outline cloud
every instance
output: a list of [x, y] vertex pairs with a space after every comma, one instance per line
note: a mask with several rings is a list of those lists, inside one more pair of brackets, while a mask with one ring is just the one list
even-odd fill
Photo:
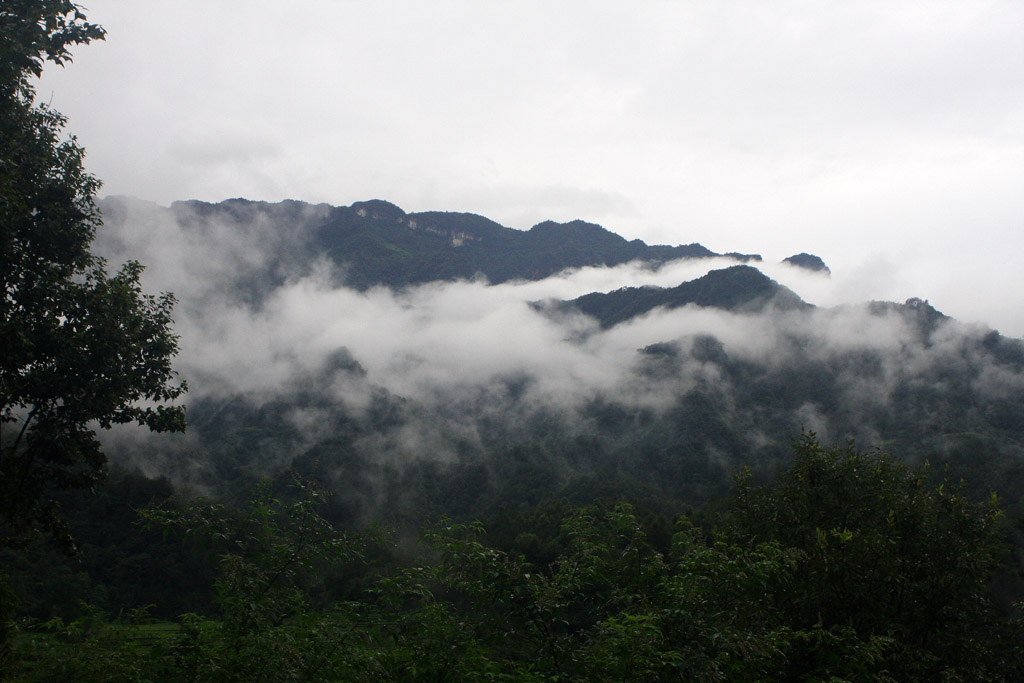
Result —
[[[722, 341], [728, 355], [763, 364], [795, 362], [794, 353], [818, 356], [867, 350], [898, 357], [912, 331], [900, 317], [873, 315], [860, 303], [889, 291], [884, 275], [892, 270], [884, 263], [830, 278], [783, 264], [759, 263], [765, 272], [822, 308], [813, 314], [733, 314], [690, 306], [670, 311], [657, 310], [599, 334], [594, 322], [580, 315], [557, 320], [537, 312], [530, 303], [550, 299], [569, 300], [590, 292], [649, 285], [671, 287], [734, 263], [728, 259], [679, 260], [656, 268], [641, 263], [574, 269], [540, 281], [514, 281], [492, 286], [482, 281], [435, 282], [397, 292], [382, 287], [363, 292], [333, 286], [339, 280], [328, 262], [281, 273], [282, 282], [271, 287], [258, 308], [237, 284], [238, 274], [260, 269], [288, 250], [289, 231], [302, 223], [274, 221], [257, 205], [237, 223], [212, 221], [180, 206], [175, 220], [166, 209], [142, 202], [127, 202], [98, 237], [97, 247], [115, 262], [132, 256], [147, 264], [144, 285], [151, 290], [173, 290], [182, 301], [176, 314], [176, 330], [183, 339], [178, 368], [190, 381], [194, 396], [242, 394], [265, 402], [297, 377], [317, 372], [329, 356], [344, 348], [366, 373], [360, 381], [420, 401], [517, 377], [531, 377], [528, 393], [538, 403], [577, 405], [602, 392], [613, 392], [631, 382], [640, 349], [655, 343], [708, 334]], [[314, 216], [327, 208], [298, 204], [300, 214]], [[810, 340], [798, 347], [791, 344], [793, 336]]]
[[588, 189], [556, 184], [544, 186], [530, 186], [499, 184], [477, 188], [466, 188], [456, 200], [467, 204], [486, 215], [503, 215], [511, 227], [527, 229], [545, 220], [564, 222], [585, 217], [590, 222], [613, 222], [620, 217], [636, 215], [637, 208], [632, 200], [622, 193], [610, 190]]
[[700, 242], [717, 251], [758, 251], [771, 261], [802, 251], [818, 253], [838, 272], [859, 270], [882, 256], [899, 265], [909, 285], [898, 297], [923, 296], [960, 318], [985, 321], [1014, 336], [1024, 336], [1024, 297], [1014, 284], [1024, 210], [1020, 190], [1024, 165], [1024, 42], [1024, 8], [1013, 0], [973, 3], [905, 2], [897, 8], [870, 0], [842, 3], [689, 2], [476, 4], [463, 2], [305, 3], [301, 12], [264, 2], [250, 2], [244, 11], [209, 3], [156, 0], [143, 3], [90, 2], [88, 16], [109, 28], [108, 40], [77, 50], [72, 67], [46, 71], [39, 95], [70, 116], [70, 128], [88, 149], [88, 168], [106, 182], [107, 191], [161, 201], [243, 197], [273, 201], [290, 198], [338, 204], [379, 196], [411, 210], [468, 210], [523, 229], [543, 219], [597, 221], [628, 237], [663, 243]]
[[[123, 198], [103, 204], [108, 213], [95, 245], [114, 264], [133, 257], [147, 264], [143, 284], [147, 291], [173, 290], [181, 300], [173, 316], [182, 347], [174, 366], [189, 383], [193, 430], [184, 436], [144, 435], [120, 428], [106, 437], [109, 449], [149, 474], [168, 473], [193, 485], [217, 487], [218, 468], [241, 457], [250, 472], [274, 472], [306, 453], [342, 454], [361, 464], [359, 494], [369, 506], [383, 501], [381, 467], [403, 468], [423, 459], [452, 464], [479, 462], [500, 470], [493, 457], [528, 442], [560, 472], [583, 472], [598, 458], [656, 452], [661, 457], [703, 458], [720, 475], [743, 460], [769, 463], [780, 444], [803, 429], [815, 429], [824, 440], [856, 437], [863, 448], [892, 440], [894, 419], [926, 427], [941, 418], [940, 430], [972, 429], [985, 422], [984, 411], [1011, 414], [1024, 387], [1024, 361], [1015, 365], [986, 347], [988, 328], [948, 320], [926, 334], [912, 310], [868, 303], [903, 286], [898, 267], [884, 260], [827, 276], [771, 261], [758, 264], [767, 274], [818, 306], [811, 310], [732, 312], [693, 306], [654, 310], [606, 330], [582, 314], [541, 312], [532, 302], [572, 299], [591, 292], [643, 286], [672, 287], [736, 262], [723, 258], [571, 269], [539, 281], [511, 281], [493, 286], [482, 280], [433, 282], [397, 291], [382, 287], [361, 291], [341, 287], [332, 262], [309, 262], [291, 256], [290, 242], [330, 209], [317, 205], [235, 203], [214, 213], [195, 203], [170, 209]], [[339, 482], [351, 475], [339, 464]], [[146, 448], [132, 448], [143, 437]]]

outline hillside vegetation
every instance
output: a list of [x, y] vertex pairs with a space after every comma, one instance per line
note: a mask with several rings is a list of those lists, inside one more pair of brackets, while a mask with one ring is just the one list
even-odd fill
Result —
[[[294, 202], [178, 202], [167, 208], [127, 198], [94, 199], [100, 183], [83, 168], [84, 150], [64, 132], [65, 118], [37, 100], [33, 86], [46, 64], [65, 65], [72, 47], [103, 38], [104, 31], [67, 0], [13, 0], [0, 7], [0, 305], [0, 679], [16, 681], [1018, 681], [1024, 679], [1024, 341], [951, 319], [922, 299], [819, 308], [764, 274], [758, 255], [714, 254], [700, 245], [650, 246], [583, 221], [545, 222], [521, 232], [468, 213], [407, 213], [380, 199], [341, 207]], [[805, 287], [829, 281], [821, 258], [801, 254], [787, 260]]]

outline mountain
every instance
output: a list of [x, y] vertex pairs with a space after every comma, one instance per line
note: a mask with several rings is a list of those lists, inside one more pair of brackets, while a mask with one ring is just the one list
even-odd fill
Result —
[[[630, 241], [595, 224], [578, 220], [565, 223], [543, 222], [526, 231], [509, 228], [476, 214], [440, 212], [407, 213], [393, 204], [378, 199], [341, 207], [286, 201], [274, 204], [235, 198], [214, 204], [192, 200], [174, 203], [167, 209], [126, 197], [107, 197], [99, 203], [110, 232], [120, 232], [133, 222], [158, 220], [195, 241], [241, 240], [259, 255], [237, 260], [227, 275], [240, 298], [256, 301], [288, 279], [308, 275], [316, 262], [325, 258], [336, 267], [335, 284], [363, 291], [376, 286], [397, 288], [429, 282], [483, 277], [492, 284], [515, 280], [539, 280], [572, 267], [613, 266], [639, 259], [656, 266], [680, 258], [705, 258], [719, 255], [700, 245], [648, 245], [639, 239]], [[737, 259], [761, 258], [736, 253]]]
[[575, 310], [597, 319], [601, 327], [606, 329], [660, 307], [672, 309], [688, 305], [717, 308], [730, 311], [763, 311], [768, 305], [783, 310], [811, 307], [791, 290], [772, 280], [752, 266], [738, 265], [724, 269], [714, 270], [700, 278], [672, 288], [646, 287], [626, 287], [607, 293], [591, 293], [568, 302], [558, 302], [555, 306], [560, 311]]
[[[255, 479], [290, 473], [317, 481], [331, 492], [335, 518], [353, 523], [385, 518], [409, 521], [447, 514], [466, 519], [558, 499], [580, 502], [623, 494], [669, 510], [671, 501], [701, 502], [728, 490], [732, 471], [745, 465], [761, 477], [786, 464], [792, 439], [809, 429], [827, 443], [856, 439], [861, 448], [888, 448], [910, 462], [930, 461], [1010, 495], [1024, 485], [1024, 342], [948, 318], [923, 299], [826, 308], [811, 305], [755, 268], [761, 257], [734, 254], [743, 264], [682, 278], [670, 286], [593, 290], [626, 276], [632, 284], [694, 270], [684, 261], [714, 255], [701, 245], [656, 246], [628, 240], [590, 222], [541, 223], [526, 231], [513, 230], [474, 214], [436, 212], [410, 213], [379, 199], [343, 207], [292, 202], [178, 202], [167, 208], [124, 198], [107, 198], [95, 248], [112, 263], [135, 257], [147, 265], [148, 289], [174, 291], [180, 302], [174, 314], [182, 350], [176, 366], [189, 383], [189, 433], [183, 437], [110, 435], [106, 445], [116, 461], [208, 491], [243, 496]], [[587, 265], [613, 265], [642, 260], [646, 266], [563, 273]]]
[[822, 259], [818, 256], [806, 253], [801, 253], [783, 259], [782, 263], [786, 263], [794, 266], [816, 272], [823, 272], [827, 274], [832, 273]]
[[377, 285], [396, 287], [438, 280], [471, 279], [482, 275], [493, 284], [515, 279], [539, 280], [566, 269], [588, 266], [612, 266], [635, 260], [659, 263], [682, 258], [704, 258], [718, 255], [698, 244], [674, 246], [648, 245], [640, 240], [628, 241], [598, 225], [578, 220], [565, 223], [543, 222], [526, 231], [507, 228], [481, 216], [465, 213], [428, 212], [407, 214], [393, 204], [375, 200], [333, 209], [327, 219], [316, 230], [315, 246], [346, 269], [346, 285], [361, 289]]

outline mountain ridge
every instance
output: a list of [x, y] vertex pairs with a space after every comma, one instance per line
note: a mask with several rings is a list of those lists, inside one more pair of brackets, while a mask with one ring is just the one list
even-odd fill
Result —
[[590, 293], [569, 301], [556, 303], [555, 307], [560, 311], [575, 310], [597, 319], [604, 330], [660, 307], [672, 309], [688, 305], [694, 305], [738, 312], [762, 311], [770, 305], [782, 310], [807, 309], [815, 307], [804, 301], [795, 293], [749, 265], [736, 265], [727, 268], [713, 270], [701, 277], [670, 288], [648, 287], [626, 287], [606, 293]]
[[[526, 231], [508, 227], [474, 213], [431, 211], [408, 213], [393, 203], [376, 199], [338, 206], [289, 200], [273, 203], [236, 198], [213, 203], [196, 200], [177, 201], [165, 208], [130, 198], [110, 195], [98, 203], [107, 221], [129, 221], [131, 212], [144, 204], [147, 212], [160, 213], [186, 231], [200, 235], [214, 231], [218, 223], [229, 224], [241, 235], [263, 238], [272, 253], [264, 261], [265, 273], [249, 273], [245, 281], [262, 278], [277, 285], [319, 257], [325, 257], [339, 267], [341, 281], [334, 283], [363, 291], [377, 285], [397, 288], [441, 280], [486, 278], [492, 285], [517, 279], [538, 280], [570, 268], [617, 265], [638, 260], [657, 266], [676, 259], [723, 257], [700, 244], [650, 245], [639, 239], [629, 240], [597, 224], [577, 219], [568, 222], [542, 221]], [[760, 255], [731, 252], [726, 256], [744, 261], [761, 261]]]
[[[630, 287], [578, 296], [592, 288], [616, 286], [605, 276], [635, 277], [642, 268], [565, 280], [540, 289], [578, 298], [530, 306], [533, 287], [492, 289], [473, 277], [482, 272], [492, 282], [543, 277], [570, 268], [646, 257], [653, 268], [687, 248], [630, 241], [587, 221], [543, 222], [519, 232], [473, 213], [408, 212], [378, 199], [342, 207], [294, 202], [181, 202], [168, 207], [109, 198], [103, 204], [108, 224], [97, 233], [97, 253], [111, 261], [138, 257], [150, 267], [146, 274], [180, 297], [175, 317], [182, 336], [182, 373], [190, 381], [189, 436], [175, 441], [122, 441], [119, 462], [149, 462], [154, 470], [203, 489], [241, 491], [252, 477], [291, 470], [323, 480], [342, 519], [492, 514], [503, 505], [547, 501], [587, 491], [643, 490], [663, 499], [707, 500], [728, 488], [732, 469], [748, 465], [761, 476], [788, 458], [787, 441], [806, 429], [829, 441], [856, 439], [866, 447], [897, 450], [908, 460], [991, 470], [1003, 496], [1024, 482], [1024, 342], [947, 318], [924, 299], [815, 308], [749, 264], [721, 268], [671, 287]], [[457, 280], [459, 285], [412, 288], [416, 283]]]

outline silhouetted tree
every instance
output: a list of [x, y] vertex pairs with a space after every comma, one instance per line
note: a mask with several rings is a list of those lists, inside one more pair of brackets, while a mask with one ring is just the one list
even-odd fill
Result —
[[0, 276], [4, 293], [0, 299], [0, 486], [0, 535], [10, 540], [31, 529], [44, 528], [70, 545], [60, 512], [49, 492], [55, 489], [91, 486], [102, 477], [105, 462], [94, 429], [135, 422], [157, 431], [184, 429], [184, 408], [166, 405], [186, 390], [170, 367], [178, 343], [170, 328], [174, 298], [167, 293], [156, 297], [143, 294], [139, 282], [142, 266], [131, 261], [109, 277], [104, 262], [89, 251], [100, 218], [93, 199], [100, 183], [83, 169], [84, 152], [73, 137], [64, 137], [65, 117], [45, 105], [36, 104], [32, 79], [39, 76], [46, 61], [60, 65], [70, 61], [70, 47], [103, 38], [104, 29], [88, 22], [77, 5], [62, 0], [6, 0], [0, 8]]

